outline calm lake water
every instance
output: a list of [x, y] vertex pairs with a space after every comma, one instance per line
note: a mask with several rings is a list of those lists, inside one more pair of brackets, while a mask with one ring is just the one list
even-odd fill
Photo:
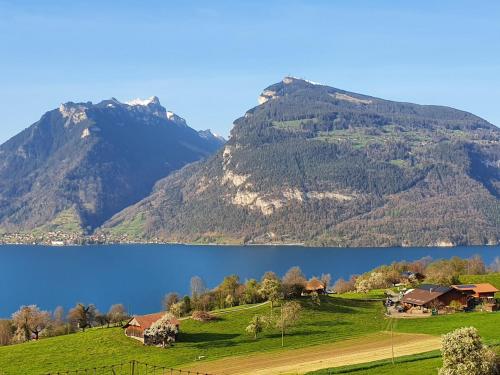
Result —
[[23, 304], [36, 304], [43, 309], [52, 310], [59, 304], [66, 309], [78, 302], [93, 303], [104, 312], [114, 303], [122, 303], [134, 314], [153, 312], [160, 310], [162, 296], [168, 292], [188, 293], [190, 278], [195, 275], [202, 277], [209, 288], [216, 286], [224, 276], [233, 273], [238, 274], [242, 280], [249, 278], [260, 278], [265, 271], [271, 270], [282, 276], [291, 266], [300, 266], [307, 277], [329, 272], [334, 280], [367, 271], [379, 265], [404, 260], [415, 260], [429, 255], [435, 259], [456, 256], [469, 257], [475, 254], [480, 254], [488, 265], [496, 256], [500, 256], [500, 246], [444, 248], [312, 248], [289, 246], [199, 246], [177, 245], [120, 245], [69, 247], [17, 246], [0, 246], [0, 317], [8, 317]]

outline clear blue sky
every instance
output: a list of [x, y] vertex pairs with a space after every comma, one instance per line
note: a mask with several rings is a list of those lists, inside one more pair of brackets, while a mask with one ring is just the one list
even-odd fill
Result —
[[45, 112], [66, 101], [95, 101], [116, 96], [120, 100], [157, 95], [165, 107], [186, 118], [191, 126], [198, 129], [210, 128], [227, 136], [234, 120], [256, 104], [258, 94], [267, 86], [278, 81], [285, 75], [293, 75], [345, 89], [390, 99], [452, 106], [472, 112], [500, 126], [500, 1], [381, 1], [288, 0], [284, 1], [56, 1], [0, 1], [0, 143], [37, 120]]

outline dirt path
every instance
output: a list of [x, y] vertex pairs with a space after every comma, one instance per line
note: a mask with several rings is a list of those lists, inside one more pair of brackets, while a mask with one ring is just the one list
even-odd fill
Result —
[[[307, 372], [325, 368], [356, 364], [391, 358], [391, 335], [387, 333], [378, 333], [360, 338], [305, 348], [278, 352], [273, 352], [227, 358], [209, 362], [200, 363], [187, 368], [192, 371], [206, 372], [219, 375], [251, 375], [292, 374], [303, 374]], [[405, 334], [399, 333], [394, 335], [394, 355], [399, 356], [415, 354], [440, 349], [440, 337], [420, 334]]]

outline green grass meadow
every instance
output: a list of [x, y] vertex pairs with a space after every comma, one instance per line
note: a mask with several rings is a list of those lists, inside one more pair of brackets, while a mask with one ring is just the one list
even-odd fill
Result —
[[[240, 307], [219, 311], [219, 320], [207, 323], [184, 319], [181, 323], [181, 331], [178, 342], [171, 348], [165, 349], [143, 346], [141, 342], [126, 337], [121, 328], [94, 328], [85, 332], [34, 341], [24, 344], [0, 347], [0, 374], [39, 374], [112, 365], [136, 360], [157, 366], [180, 367], [195, 362], [201, 357], [204, 362], [230, 356], [284, 350], [340, 341], [388, 330], [391, 323], [384, 317], [382, 302], [351, 299], [335, 296], [321, 296], [321, 306], [315, 306], [309, 298], [300, 299], [303, 309], [300, 323], [291, 329], [285, 337], [285, 348], [281, 349], [281, 334], [275, 327], [265, 330], [256, 341], [244, 331], [254, 314], [270, 315], [270, 304]], [[500, 313], [458, 313], [421, 319], [395, 319], [394, 330], [400, 332], [440, 335], [460, 327], [475, 326], [488, 344], [500, 344]], [[397, 373], [412, 374], [432, 374], [440, 364], [440, 358], [434, 353], [398, 359]], [[392, 364], [373, 362], [373, 363], [336, 369], [361, 374], [393, 374], [395, 369]], [[279, 315], [279, 307], [275, 307], [273, 314]], [[316, 372], [323, 375], [329, 372]]]
[[[90, 368], [127, 362], [133, 359], [159, 366], [174, 367], [193, 362], [200, 356], [204, 356], [204, 360], [211, 360], [234, 355], [277, 350], [281, 350], [281, 336], [279, 330], [273, 329], [263, 332], [256, 341], [245, 332], [245, 328], [255, 314], [270, 314], [270, 304], [251, 309], [235, 311], [221, 315], [218, 321], [207, 323], [186, 320], [181, 322], [181, 331], [178, 342], [174, 347], [167, 349], [144, 346], [139, 342], [125, 336], [121, 328], [95, 328], [86, 332], [46, 339], [19, 345], [0, 347], [0, 368], [7, 374], [33, 374], [62, 371], [67, 369]], [[300, 323], [285, 336], [285, 349], [296, 348], [343, 340], [383, 330], [385, 325], [381, 303], [349, 300], [324, 296], [320, 306], [316, 307], [308, 298], [300, 301], [304, 307]], [[275, 308], [274, 314], [279, 314], [279, 308]]]

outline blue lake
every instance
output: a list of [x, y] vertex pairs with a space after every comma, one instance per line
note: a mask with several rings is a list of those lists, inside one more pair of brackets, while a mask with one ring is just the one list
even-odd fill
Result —
[[160, 310], [162, 296], [168, 292], [188, 293], [190, 278], [195, 275], [201, 276], [209, 287], [214, 287], [228, 274], [237, 273], [243, 281], [248, 278], [260, 278], [263, 272], [271, 270], [282, 276], [291, 266], [300, 266], [307, 277], [330, 272], [333, 280], [368, 271], [376, 266], [402, 260], [415, 260], [428, 255], [435, 259], [455, 256], [469, 257], [475, 254], [480, 254], [488, 265], [495, 257], [500, 256], [500, 246], [443, 248], [312, 248], [292, 246], [217, 246], [159, 245], [120, 245], [69, 247], [17, 246], [0, 246], [0, 317], [8, 317], [23, 304], [36, 304], [43, 309], [52, 310], [59, 305], [67, 309], [78, 302], [93, 303], [104, 312], [114, 303], [122, 303], [134, 314], [153, 312]]

